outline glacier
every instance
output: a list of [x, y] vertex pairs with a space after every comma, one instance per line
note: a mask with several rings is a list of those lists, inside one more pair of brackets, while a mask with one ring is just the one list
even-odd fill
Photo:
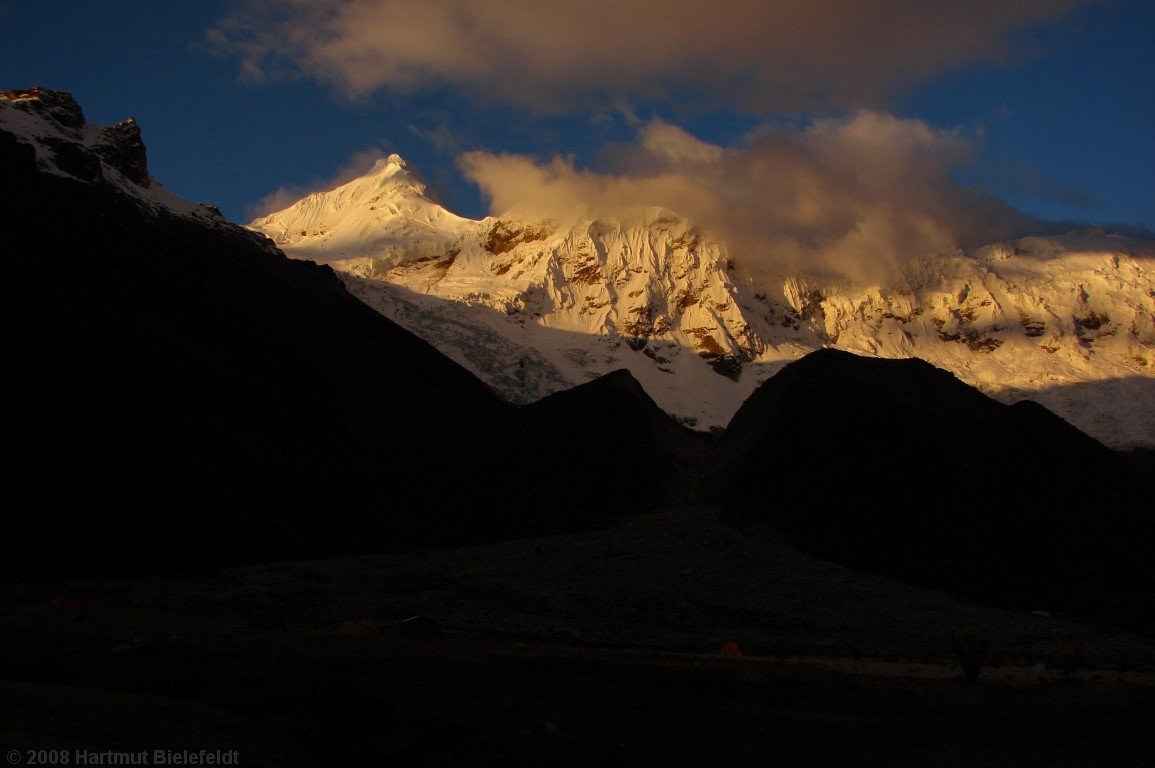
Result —
[[611, 216], [537, 219], [506, 215], [473, 220], [452, 213], [436, 202], [422, 178], [398, 155], [380, 159], [366, 174], [332, 190], [319, 192], [248, 224], [291, 257], [326, 263], [336, 269], [352, 293], [464, 365], [511, 402], [527, 403], [616, 369], [627, 368], [660, 406], [683, 423], [699, 429], [721, 429], [753, 390], [789, 362], [824, 346], [876, 357], [925, 359], [1000, 401], [1036, 400], [1112, 448], [1155, 446], [1155, 243], [1096, 228], [919, 256], [888, 284], [862, 285], [837, 277], [790, 272], [753, 278], [737, 254], [695, 223], [661, 207], [622, 210]]

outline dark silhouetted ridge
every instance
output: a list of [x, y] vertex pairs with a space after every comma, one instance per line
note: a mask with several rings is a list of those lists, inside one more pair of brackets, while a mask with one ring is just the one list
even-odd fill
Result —
[[[97, 176], [90, 183], [40, 171], [29, 146], [0, 130], [0, 209], [5, 237], [0, 239], [9, 313], [6, 439], [16, 484], [4, 539], [5, 568], [17, 571], [157, 567], [246, 559], [330, 553], [421, 540], [420, 520], [409, 513], [411, 497], [424, 495], [429, 478], [441, 475], [449, 435], [500, 433], [513, 412], [464, 369], [349, 295], [328, 267], [288, 260], [263, 239], [220, 219], [213, 223], [146, 207]], [[383, 519], [388, 539], [364, 536]]]
[[683, 481], [695, 471], [707, 445], [706, 437], [681, 426], [657, 406], [628, 370], [619, 369], [592, 381], [554, 395], [520, 409], [521, 427], [526, 444], [554, 447], [580, 474], [597, 480], [608, 506], [635, 511], [677, 499], [687, 491]]
[[351, 296], [328, 267], [287, 259], [264, 239], [203, 210], [188, 216], [127, 192], [115, 173], [146, 189], [147, 158], [134, 122], [103, 131], [108, 146], [85, 146], [83, 112], [67, 94], [37, 89], [13, 93], [15, 108], [57, 123], [64, 136], [49, 147], [60, 174], [43, 170], [28, 139], [0, 130], [0, 207], [5, 235], [0, 241], [14, 327], [9, 335], [10, 392], [7, 437], [17, 484], [4, 543], [4, 571], [17, 574], [163, 569], [459, 544], [585, 528], [666, 502], [700, 444], [659, 410], [627, 372], [615, 373], [517, 412], [457, 364]]
[[1153, 539], [1140, 476], [1114, 453], [1036, 404], [1001, 405], [923, 361], [870, 359], [824, 349], [789, 365], [759, 388], [736, 414], [715, 453], [701, 495], [726, 502], [737, 512], [770, 523], [801, 548], [849, 566], [1006, 604], [1090, 611], [1131, 611], [1150, 598], [1151, 576], [1147, 565]]
[[[445, 521], [439, 529], [439, 540], [446, 543], [541, 535], [562, 530], [577, 530], [606, 525], [621, 516], [647, 511], [687, 497], [689, 482], [707, 448], [704, 437], [680, 426], [656, 406], [629, 372], [621, 369], [518, 409], [516, 420], [505, 433], [491, 435], [478, 449], [481, 453], [454, 466], [452, 481], [471, 490], [470, 498], [460, 499], [431, 494], [423, 513], [428, 519]], [[497, 509], [479, 508], [477, 499], [492, 499]]]

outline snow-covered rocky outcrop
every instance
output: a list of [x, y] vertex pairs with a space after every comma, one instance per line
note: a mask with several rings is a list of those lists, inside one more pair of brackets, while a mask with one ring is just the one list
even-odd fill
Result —
[[326, 262], [340, 270], [350, 290], [376, 309], [439, 347], [514, 402], [528, 402], [618, 368], [628, 368], [661, 407], [698, 429], [723, 426], [758, 384], [809, 351], [828, 346], [873, 356], [923, 358], [1001, 400], [1035, 399], [1111, 446], [1155, 445], [1155, 244], [1095, 230], [995, 244], [969, 252], [929, 255], [910, 263], [902, 276], [888, 285], [862, 286], [788, 273], [756, 281], [744, 276], [742, 261], [690, 221], [661, 208], [623, 211], [612, 217], [561, 221], [492, 217], [476, 222], [451, 214], [429, 197], [424, 182], [394, 154], [362, 177], [250, 223], [290, 256]]
[[17, 142], [31, 146], [35, 153], [37, 165], [41, 171], [90, 183], [109, 184], [150, 210], [160, 210], [196, 219], [206, 224], [231, 227], [215, 208], [190, 202], [172, 193], [149, 175], [146, 150], [137, 122], [131, 117], [113, 126], [88, 125], [80, 106], [69, 93], [38, 87], [0, 92], [0, 130], [13, 136]]

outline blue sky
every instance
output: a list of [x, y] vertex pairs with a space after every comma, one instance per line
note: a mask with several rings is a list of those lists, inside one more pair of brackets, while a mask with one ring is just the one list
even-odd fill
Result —
[[[282, 18], [264, 2], [0, 2], [0, 88], [38, 85], [73, 92], [93, 123], [112, 123], [132, 114], [142, 125], [153, 175], [183, 197], [219, 205], [228, 217], [241, 222], [278, 187], [305, 190], [333, 179], [353, 155], [370, 148], [399, 152], [423, 174], [448, 207], [472, 217], [487, 213], [488, 198], [460, 170], [462, 152], [511, 153], [544, 161], [554, 155], [569, 156], [576, 167], [622, 173], [617, 147], [635, 142], [639, 127], [657, 118], [708, 144], [732, 148], [767, 130], [847, 117], [864, 108], [963, 135], [974, 156], [949, 168], [956, 182], [991, 193], [1028, 214], [1045, 219], [1155, 227], [1155, 4], [1143, 0], [1082, 4], [1064, 12], [1007, 20], [1004, 32], [986, 40], [960, 22], [956, 52], [937, 59], [867, 48], [864, 81], [843, 89], [848, 64], [835, 53], [775, 64], [802, 73], [787, 79], [735, 44], [733, 53], [720, 44], [718, 81], [698, 77], [644, 39], [633, 41], [640, 74], [624, 59], [551, 65], [533, 43], [498, 69], [485, 70], [482, 40], [472, 52], [467, 24], [452, 39], [461, 50], [450, 61], [419, 50], [398, 69], [393, 49], [375, 50], [372, 24], [353, 32], [343, 48], [279, 47], [278, 36], [308, 28], [310, 18]], [[878, 3], [883, 22], [901, 26], [901, 3]], [[748, 4], [734, 3], [736, 30]], [[966, 42], [999, 50], [969, 54]], [[274, 33], [262, 42], [253, 25]], [[818, 23], [818, 33], [841, 34]], [[916, 40], [921, 28], [913, 24], [909, 39]], [[357, 51], [341, 60], [332, 51]], [[565, 51], [564, 29], [555, 46]]]

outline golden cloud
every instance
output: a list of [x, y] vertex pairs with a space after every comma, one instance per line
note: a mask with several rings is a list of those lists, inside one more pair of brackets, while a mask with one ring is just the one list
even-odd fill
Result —
[[542, 110], [563, 111], [624, 97], [661, 98], [692, 92], [699, 98], [753, 109], [875, 106], [897, 88], [975, 61], [999, 60], [1014, 52], [1016, 33], [1053, 22], [1087, 0], [973, 0], [963, 3], [913, 2], [906, 0], [615, 0], [569, 0], [555, 3], [536, 0], [242, 0], [208, 35], [212, 44], [241, 58], [243, 73], [256, 80], [287, 69], [332, 85], [353, 97], [383, 88], [408, 91], [448, 85], [463, 88], [478, 98]]
[[710, 144], [658, 119], [640, 128], [635, 144], [614, 154], [621, 171], [599, 172], [576, 167], [572, 160], [560, 156], [544, 162], [525, 156], [472, 151], [461, 156], [461, 168], [489, 199], [494, 214], [558, 218], [620, 216], [622, 211], [661, 207], [691, 219], [723, 239], [736, 261], [751, 277], [797, 269], [869, 281], [890, 279], [911, 257], [1009, 238], [1042, 225], [998, 200], [953, 182], [951, 172], [971, 161], [981, 140], [957, 130], [937, 130], [922, 122], [864, 110], [847, 119], [816, 121], [800, 129], [765, 131], [730, 149]]

